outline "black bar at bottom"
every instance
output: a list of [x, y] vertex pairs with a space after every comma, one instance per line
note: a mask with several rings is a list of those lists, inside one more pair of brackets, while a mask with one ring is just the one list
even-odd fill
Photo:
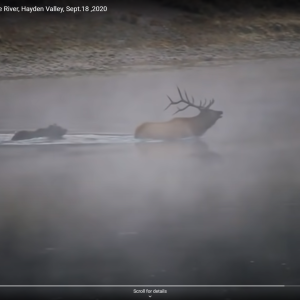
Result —
[[107, 299], [175, 299], [220, 299], [224, 300], [228, 299], [232, 300], [237, 299], [256, 299], [260, 298], [271, 299], [300, 299], [300, 287], [292, 287], [252, 288], [248, 287], [242, 288], [218, 288], [176, 288], [178, 287], [159, 288], [160, 291], [166, 290], [162, 293], [154, 292], [155, 288], [141, 288], [139, 286], [138, 290], [146, 289], [144, 292], [134, 293], [134, 288], [130, 287], [122, 288], [63, 288], [59, 287], [51, 288], [9, 288], [5, 288], [0, 288], [0, 299], [26, 299], [31, 300], [36, 299], [63, 300], [72, 299], [77, 300], [82, 299], [86, 300]]

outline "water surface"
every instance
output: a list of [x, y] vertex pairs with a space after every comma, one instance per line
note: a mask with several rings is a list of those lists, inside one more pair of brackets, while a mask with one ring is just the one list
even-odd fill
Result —
[[[51, 147], [46, 139], [10, 143], [10, 134], [1, 134], [0, 139], [0, 283], [5, 284], [295, 284], [300, 284], [299, 234], [300, 154], [299, 134], [300, 122], [299, 82], [300, 60], [273, 60], [268, 62], [246, 63], [220, 67], [139, 73], [101, 77], [8, 81], [0, 83], [3, 100], [0, 105], [1, 129], [33, 129], [55, 123], [72, 130], [101, 133], [110, 131], [115, 135], [75, 134], [56, 142], [58, 147]], [[224, 111], [224, 116], [202, 139], [168, 142], [142, 143], [133, 138], [134, 128], [142, 122], [168, 120], [173, 110], [162, 112], [167, 103], [166, 93], [176, 99], [176, 84], [185, 89], [197, 99], [216, 98], [214, 109]], [[181, 115], [189, 116], [196, 114], [191, 109]], [[129, 135], [117, 135], [126, 131]]]

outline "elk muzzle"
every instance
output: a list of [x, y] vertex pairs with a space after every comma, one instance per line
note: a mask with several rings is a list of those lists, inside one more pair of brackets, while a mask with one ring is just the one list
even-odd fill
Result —
[[217, 111], [218, 117], [221, 118], [222, 118], [223, 114], [223, 111]]

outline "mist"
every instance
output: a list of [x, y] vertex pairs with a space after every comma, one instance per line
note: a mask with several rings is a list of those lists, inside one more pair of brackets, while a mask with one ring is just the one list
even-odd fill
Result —
[[[219, 66], [125, 73], [71, 78], [52, 78], [1, 81], [0, 125], [3, 130], [34, 129], [56, 123], [66, 128], [71, 132], [124, 133], [131, 135], [140, 123], [148, 121], [165, 121], [171, 119], [175, 108], [164, 109], [168, 103], [167, 95], [177, 98], [176, 84], [198, 100], [215, 98], [212, 109], [223, 110], [224, 116], [200, 139], [185, 142], [137, 144], [133, 142], [79, 147], [72, 146], [0, 147], [0, 284], [182, 284], [299, 284], [299, 212], [298, 205], [300, 190], [299, 133], [300, 123], [299, 82], [300, 59], [284, 59], [263, 61], [243, 62]], [[192, 116], [197, 113], [191, 108], [179, 115]]]

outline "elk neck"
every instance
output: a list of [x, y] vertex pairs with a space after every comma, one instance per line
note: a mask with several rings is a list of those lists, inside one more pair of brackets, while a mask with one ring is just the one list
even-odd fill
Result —
[[191, 117], [190, 119], [190, 123], [191, 129], [194, 135], [199, 136], [203, 135], [206, 131], [216, 123], [217, 119], [211, 118], [208, 114], [202, 113], [200, 112], [199, 114], [194, 117]]

